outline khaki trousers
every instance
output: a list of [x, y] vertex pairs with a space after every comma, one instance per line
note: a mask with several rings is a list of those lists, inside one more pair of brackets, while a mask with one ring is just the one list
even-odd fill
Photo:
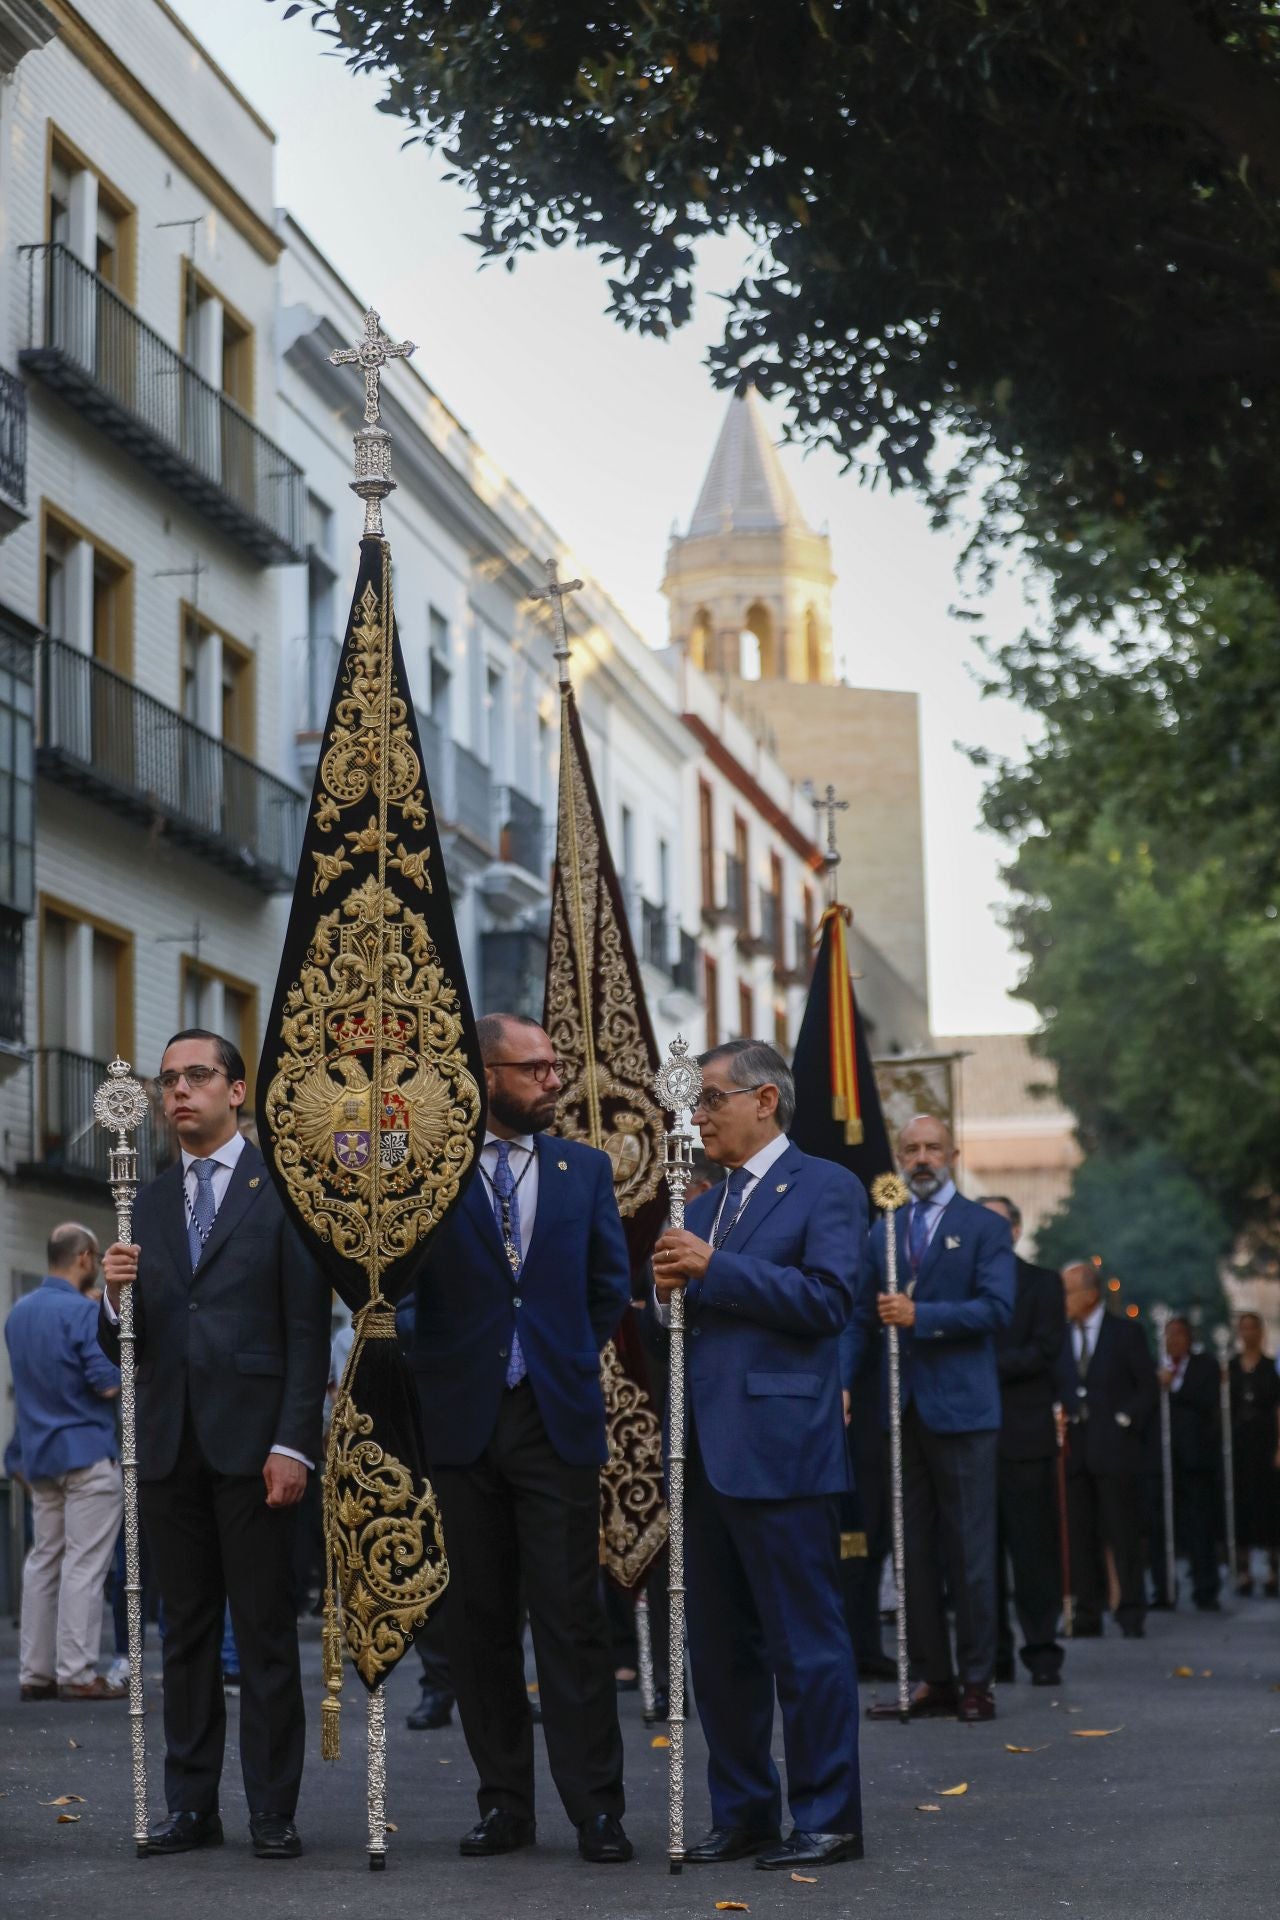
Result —
[[105, 1585], [122, 1519], [123, 1485], [119, 1463], [105, 1459], [66, 1474], [32, 1482], [34, 1543], [24, 1565], [20, 1646], [20, 1685], [74, 1685], [91, 1683], [98, 1669]]

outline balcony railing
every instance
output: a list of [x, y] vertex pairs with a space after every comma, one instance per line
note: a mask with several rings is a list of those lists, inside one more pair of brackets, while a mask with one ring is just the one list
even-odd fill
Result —
[[761, 950], [771, 955], [780, 970], [783, 962], [783, 916], [780, 901], [774, 893], [762, 889], [759, 896], [760, 923], [759, 942]]
[[160, 820], [172, 840], [191, 847], [216, 865], [267, 894], [293, 888], [303, 832], [305, 801], [301, 793], [100, 663], [62, 642], [47, 639], [40, 648], [37, 771], [148, 825]]
[[305, 559], [303, 471], [227, 396], [209, 383], [130, 308], [118, 293], [59, 242], [20, 248], [28, 267], [28, 344], [19, 361], [142, 463], [173, 493], [198, 510], [263, 565]]
[[342, 641], [334, 635], [306, 635], [299, 644], [302, 652], [301, 671], [301, 699], [297, 730], [302, 734], [320, 734], [325, 727], [342, 650]]
[[24, 917], [8, 908], [0, 907], [0, 1046], [21, 1048], [24, 1036]]
[[497, 789], [499, 832], [499, 856], [501, 860], [520, 867], [542, 880], [546, 878], [547, 854], [543, 813], [541, 807], [514, 788], [509, 786]]
[[[93, 1112], [94, 1092], [107, 1076], [107, 1063], [63, 1048], [37, 1048], [32, 1055], [31, 1153], [22, 1173], [71, 1182], [108, 1184], [109, 1135], [96, 1121]], [[133, 1137], [138, 1153], [139, 1180], [148, 1182], [169, 1160], [172, 1154], [164, 1124], [153, 1110]]]
[[452, 748], [453, 784], [451, 814], [453, 823], [483, 845], [491, 846], [493, 842], [493, 803], [489, 769], [479, 758], [461, 745], [454, 743]]
[[673, 984], [682, 991], [694, 995], [700, 992], [699, 951], [697, 941], [693, 935], [681, 929], [679, 933], [678, 952], [673, 969]]
[[25, 385], [19, 376], [7, 369], [0, 368], [0, 522], [16, 523], [26, 508], [27, 401]]
[[447, 754], [448, 742], [439, 724], [423, 711], [416, 709], [416, 717], [425, 766], [425, 772], [434, 809], [439, 817], [448, 818], [450, 802], [447, 773]]
[[665, 907], [642, 898], [641, 903], [641, 949], [644, 960], [661, 971], [669, 973], [671, 969], [667, 913]]
[[747, 887], [745, 861], [729, 854], [726, 858], [726, 911], [732, 921], [745, 930], [748, 923]]

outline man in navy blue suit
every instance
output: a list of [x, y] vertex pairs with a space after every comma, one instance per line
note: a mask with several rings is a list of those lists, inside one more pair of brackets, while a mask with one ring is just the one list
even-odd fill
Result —
[[[1016, 1273], [1009, 1225], [999, 1215], [959, 1195], [952, 1175], [958, 1153], [947, 1125], [934, 1116], [916, 1116], [899, 1134], [898, 1161], [913, 1198], [897, 1217], [899, 1294], [884, 1290], [886, 1250], [884, 1221], [877, 1221], [869, 1239], [871, 1273], [882, 1285], [874, 1304], [880, 1323], [900, 1329], [905, 1563], [908, 1646], [916, 1682], [909, 1709], [914, 1717], [956, 1716], [965, 1721], [987, 1721], [996, 1714], [992, 1690], [997, 1646], [996, 1536], [999, 1437], [1002, 1415], [994, 1336], [1012, 1318]], [[844, 1380], [851, 1387], [858, 1373], [871, 1315], [862, 1301], [844, 1343]], [[956, 1615], [956, 1658], [953, 1664], [943, 1590], [943, 1566]], [[873, 1717], [898, 1717], [897, 1701], [870, 1708]]]
[[521, 1016], [497, 1013], [476, 1023], [487, 1084], [488, 1124], [479, 1171], [447, 1226], [432, 1241], [417, 1283], [412, 1363], [418, 1384], [429, 1465], [441, 1507], [451, 1579], [442, 1611], [451, 1674], [467, 1744], [479, 1776], [479, 1823], [459, 1843], [463, 1855], [488, 1856], [534, 1844], [533, 1738], [521, 1639], [522, 1603], [529, 1608], [548, 1761], [584, 1858], [599, 1863], [628, 1861], [633, 1851], [623, 1828], [623, 1755], [609, 1637], [598, 1591], [599, 1469], [607, 1453], [598, 1356], [630, 1301], [629, 1261], [607, 1154], [549, 1136], [561, 1083], [551, 1042], [541, 1026]]
[[[863, 1856], [856, 1670], [841, 1597], [837, 1497], [850, 1487], [840, 1388], [838, 1339], [852, 1309], [867, 1216], [862, 1184], [842, 1166], [801, 1153], [786, 1137], [796, 1101], [791, 1073], [773, 1047], [740, 1039], [703, 1055], [703, 1093], [694, 1114], [706, 1153], [730, 1175], [687, 1208], [685, 1231], [667, 1230], [655, 1248], [655, 1284], [660, 1303], [684, 1288], [688, 1329], [686, 1548], [688, 1638], [697, 1705], [707, 1743], [712, 1830], [684, 1856], [692, 1864], [718, 1864], [755, 1853], [757, 1866], [773, 1870], [827, 1864]], [[771, 1754], [774, 1689], [781, 1704], [792, 1834], [780, 1843], [781, 1785]]]

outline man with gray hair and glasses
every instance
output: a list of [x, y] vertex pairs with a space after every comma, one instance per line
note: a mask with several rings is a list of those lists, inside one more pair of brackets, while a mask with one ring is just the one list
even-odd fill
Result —
[[[850, 1487], [840, 1391], [839, 1336], [852, 1312], [866, 1228], [866, 1201], [860, 1181], [840, 1165], [800, 1153], [786, 1135], [795, 1110], [794, 1081], [780, 1054], [763, 1042], [743, 1038], [702, 1055], [703, 1091], [693, 1114], [706, 1153], [729, 1177], [688, 1205], [685, 1230], [664, 1232], [654, 1252], [655, 1288], [661, 1304], [683, 1288], [689, 1330], [686, 1493], [687, 1619], [695, 1695], [707, 1745], [712, 1830], [685, 1853], [688, 1863], [719, 1865], [752, 1853], [760, 1869], [789, 1870], [863, 1857], [856, 1671], [839, 1582], [838, 1496]], [[775, 1688], [781, 1706], [792, 1833], [780, 1839], [781, 1787], [771, 1748]]]

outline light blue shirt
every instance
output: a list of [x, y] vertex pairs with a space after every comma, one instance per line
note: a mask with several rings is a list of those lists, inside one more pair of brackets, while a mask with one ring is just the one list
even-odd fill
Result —
[[4, 1329], [17, 1405], [17, 1430], [24, 1477], [29, 1481], [54, 1479], [100, 1461], [119, 1458], [114, 1395], [120, 1387], [120, 1372], [102, 1351], [97, 1338], [98, 1307], [65, 1278], [47, 1275], [39, 1288], [17, 1301], [8, 1316]]

